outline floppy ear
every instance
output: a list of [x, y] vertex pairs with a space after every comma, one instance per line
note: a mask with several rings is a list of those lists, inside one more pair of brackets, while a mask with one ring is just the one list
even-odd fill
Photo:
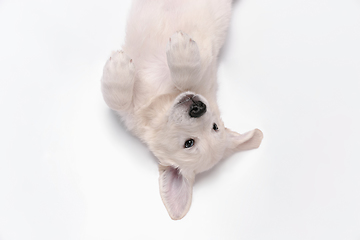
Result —
[[247, 150], [254, 149], [259, 147], [263, 138], [263, 134], [259, 129], [255, 129], [251, 131], [247, 132], [243, 134], [240, 134], [236, 132], [226, 129], [227, 133], [228, 143], [227, 150], [227, 154], [229, 155], [236, 152], [241, 151]]
[[184, 217], [189, 210], [191, 203], [192, 197], [193, 181], [194, 183], [195, 174], [191, 174], [190, 176], [184, 176], [179, 169], [170, 166], [166, 167], [160, 166], [159, 169], [160, 174], [159, 178], [160, 192], [161, 197], [166, 208], [170, 216], [174, 220], [179, 220]]

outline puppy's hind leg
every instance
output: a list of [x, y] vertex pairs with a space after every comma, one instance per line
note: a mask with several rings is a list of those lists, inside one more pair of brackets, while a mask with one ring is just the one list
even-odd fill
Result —
[[167, 60], [171, 75], [172, 80], [175, 86], [181, 91], [196, 91], [200, 83], [202, 71], [201, 66], [201, 62], [199, 49], [195, 41], [191, 39], [188, 35], [180, 31], [172, 35], [168, 43], [166, 52], [167, 56]]
[[122, 112], [128, 111], [132, 103], [133, 96], [133, 92], [135, 77], [135, 68], [132, 60], [122, 51], [113, 52], [111, 56], [107, 62], [104, 67], [103, 74], [101, 81], [101, 85], [103, 97], [108, 106], [112, 109], [121, 113]]

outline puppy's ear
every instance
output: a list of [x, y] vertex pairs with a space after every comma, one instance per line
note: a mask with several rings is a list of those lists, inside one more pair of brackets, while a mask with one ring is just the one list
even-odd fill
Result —
[[243, 134], [240, 134], [236, 132], [226, 129], [228, 141], [227, 151], [227, 155], [231, 155], [233, 153], [240, 151], [248, 150], [258, 148], [260, 145], [263, 138], [263, 134], [259, 129], [255, 129], [251, 131], [247, 132]]
[[195, 178], [195, 174], [188, 174], [185, 177], [182, 172], [178, 169], [173, 167], [166, 167], [160, 166], [159, 169], [160, 176], [159, 177], [160, 193], [164, 204], [170, 216], [174, 220], [179, 220], [184, 217], [189, 210], [191, 204], [192, 196], [193, 183]]

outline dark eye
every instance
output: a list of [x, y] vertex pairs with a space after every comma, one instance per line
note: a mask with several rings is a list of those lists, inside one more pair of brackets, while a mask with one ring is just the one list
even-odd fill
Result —
[[216, 123], [214, 123], [213, 126], [213, 130], [217, 131], [218, 129], [218, 127]]
[[195, 139], [190, 139], [186, 141], [185, 142], [184, 147], [187, 148], [189, 148], [193, 146], [195, 141], [193, 140]]

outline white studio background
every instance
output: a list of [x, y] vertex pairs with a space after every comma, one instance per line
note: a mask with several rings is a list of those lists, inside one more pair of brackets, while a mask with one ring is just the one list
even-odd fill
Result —
[[100, 80], [103, 66], [112, 50], [120, 49], [125, 35], [125, 23], [131, 1], [117, 0], [89, 1], [79, 0], [48, 1], [42, 0], [0, 0], [0, 211], [0, 240], [46, 240], [181, 239], [244, 239], [249, 240], [360, 239], [360, 2], [356, 0], [272, 0], [235, 0], [232, 20], [227, 41], [220, 57], [219, 74], [219, 103], [227, 126], [240, 132], [259, 127], [265, 134], [260, 149], [237, 154], [222, 162], [212, 170], [197, 177], [192, 206], [186, 217], [179, 221], [171, 221], [162, 203], [158, 189], [158, 173], [156, 161], [144, 144], [127, 132], [104, 103], [100, 91]]

